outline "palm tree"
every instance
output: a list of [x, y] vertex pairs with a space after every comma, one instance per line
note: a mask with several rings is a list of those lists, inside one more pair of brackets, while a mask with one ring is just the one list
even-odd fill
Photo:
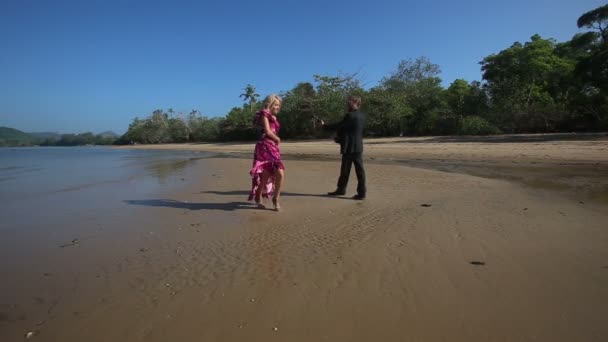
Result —
[[256, 90], [254, 86], [250, 84], [246, 84], [248, 85], [244, 88], [244, 93], [240, 94], [239, 98], [240, 97], [243, 97], [243, 101], [247, 102], [249, 99], [249, 103], [251, 111], [253, 111], [253, 107], [260, 95], [254, 91], [256, 91]]

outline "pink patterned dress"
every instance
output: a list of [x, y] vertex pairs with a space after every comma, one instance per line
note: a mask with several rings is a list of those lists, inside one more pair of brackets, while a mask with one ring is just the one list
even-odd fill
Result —
[[[262, 185], [262, 197], [269, 198], [273, 195], [275, 186], [275, 179], [276, 171], [280, 169], [284, 170], [285, 168], [281, 160], [279, 145], [271, 139], [263, 132], [261, 137], [256, 144], [254, 152], [253, 163], [250, 172], [252, 179], [252, 186], [249, 198], [250, 201], [254, 198], [258, 188]], [[268, 119], [270, 128], [273, 133], [277, 134], [280, 128], [279, 122], [266, 108], [256, 113], [254, 120], [255, 125], [263, 128], [262, 117], [264, 116]], [[271, 175], [265, 184], [261, 184], [261, 175], [265, 170], [269, 171]]]

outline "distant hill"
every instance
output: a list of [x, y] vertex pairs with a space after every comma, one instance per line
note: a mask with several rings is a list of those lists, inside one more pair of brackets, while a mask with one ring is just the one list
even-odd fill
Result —
[[41, 141], [46, 140], [58, 140], [61, 138], [61, 134], [53, 132], [29, 132], [28, 134], [37, 140]]
[[0, 127], [0, 146], [22, 146], [33, 145], [35, 138], [29, 134], [13, 128], [5, 127]]
[[34, 145], [49, 146], [67, 146], [90, 145], [106, 145], [113, 144], [120, 136], [112, 131], [106, 131], [102, 133], [95, 135], [91, 133], [73, 134], [62, 134], [51, 132], [37, 132], [27, 133], [13, 128], [5, 127], [0, 127], [0, 147], [13, 146], [30, 146]]
[[106, 131], [104, 132], [100, 133], [97, 135], [104, 137], [118, 138], [120, 136], [112, 131]]

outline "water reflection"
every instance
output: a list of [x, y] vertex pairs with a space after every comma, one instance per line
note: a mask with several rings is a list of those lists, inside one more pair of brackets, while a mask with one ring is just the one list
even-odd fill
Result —
[[190, 158], [188, 159], [183, 159], [163, 160], [150, 162], [145, 165], [146, 175], [155, 177], [158, 180], [159, 184], [164, 185], [170, 182], [174, 181], [182, 175], [184, 170], [189, 166], [193, 165], [199, 158]]

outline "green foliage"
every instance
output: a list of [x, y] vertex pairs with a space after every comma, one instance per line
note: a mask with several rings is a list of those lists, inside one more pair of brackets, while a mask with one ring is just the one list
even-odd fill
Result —
[[583, 127], [588, 130], [599, 130], [608, 129], [608, 4], [585, 13], [578, 19], [577, 24], [579, 28], [583, 27], [596, 30], [576, 35], [567, 45], [569, 54], [576, 62], [574, 74], [569, 89], [572, 95], [568, 105], [570, 113], [569, 119], [575, 127]]
[[316, 84], [316, 95], [314, 105], [316, 115], [326, 119], [326, 121], [333, 122], [340, 120], [343, 116], [346, 109], [345, 105], [347, 96], [362, 91], [360, 81], [356, 78], [356, 74], [344, 75], [330, 76], [314, 75], [313, 77]]
[[116, 142], [116, 138], [114, 135], [104, 134], [98, 134], [96, 135], [90, 132], [78, 134], [64, 134], [60, 135], [58, 139], [52, 137], [43, 141], [39, 141], [38, 144], [42, 146], [73, 146], [96, 145], [111, 145]]
[[368, 134], [375, 136], [396, 136], [405, 134], [407, 127], [407, 123], [412, 114], [412, 109], [408, 104], [405, 96], [397, 92], [389, 92], [379, 88], [373, 88], [363, 99], [363, 103], [362, 110], [368, 114], [367, 127]]
[[34, 145], [49, 146], [68, 146], [91, 145], [111, 145], [116, 141], [116, 137], [106, 132], [96, 135], [90, 132], [78, 134], [65, 134], [61, 135], [54, 133], [26, 133], [12, 128], [4, 127], [0, 127], [0, 146], [30, 146]]
[[316, 108], [318, 108], [317, 103], [317, 94], [312, 84], [307, 82], [297, 84], [291, 91], [283, 93], [283, 103], [280, 115], [281, 119], [281, 136], [285, 138], [301, 138], [313, 136], [315, 133], [315, 123], [312, 119], [314, 115], [317, 115]]
[[[608, 129], [608, 4], [583, 14], [576, 24], [591, 31], [576, 34], [570, 41], [560, 43], [535, 34], [526, 42], [514, 42], [510, 47], [486, 57], [481, 61], [482, 81], [454, 80], [446, 90], [441, 86], [440, 67], [425, 57], [401, 60], [392, 73], [382, 79], [377, 86], [365, 90], [356, 74], [313, 75], [313, 82], [299, 82], [290, 90], [281, 92], [284, 101], [279, 116], [281, 127], [280, 137], [284, 139], [328, 137], [329, 133], [320, 129], [312, 119], [315, 115], [330, 123], [340, 120], [344, 115], [347, 95], [356, 94], [362, 97], [362, 110], [368, 114], [367, 136], [423, 135], [428, 134], [497, 134], [501, 132], [518, 133]], [[261, 106], [254, 86], [248, 83], [239, 96], [244, 102], [242, 107], [234, 107], [223, 117], [209, 119], [194, 111], [183, 117], [169, 109], [166, 113], [160, 110], [143, 119], [135, 118], [121, 139], [122, 143], [146, 143], [247, 140], [258, 138], [259, 129], [253, 126], [252, 119]]]
[[604, 43], [608, 42], [608, 5], [604, 5], [585, 13], [578, 18], [577, 22], [577, 26], [580, 28], [584, 27], [599, 30], [602, 37]]
[[429, 126], [432, 121], [428, 117], [433, 116], [437, 112], [444, 111], [446, 106], [444, 98], [444, 91], [441, 85], [441, 79], [437, 77], [440, 72], [439, 66], [432, 63], [427, 57], [420, 57], [414, 60], [404, 60], [400, 62], [396, 69], [389, 77], [385, 78], [381, 81], [380, 89], [400, 99], [401, 107], [406, 106], [410, 109], [407, 114], [403, 113], [400, 120], [400, 134], [428, 134], [433, 128]]
[[243, 101], [249, 101], [249, 107], [250, 111], [254, 111], [254, 108], [260, 95], [256, 92], [256, 90], [254, 86], [250, 84], [248, 84], [244, 89], [244, 93], [240, 94], [239, 98], [240, 97], [243, 97]]
[[239, 108], [234, 106], [222, 122], [221, 129], [221, 140], [253, 140], [257, 138], [259, 134], [257, 128], [252, 123], [255, 113], [248, 107]]
[[0, 146], [28, 146], [33, 144], [35, 140], [30, 134], [23, 132], [19, 130], [7, 127], [0, 127]]
[[485, 119], [477, 116], [468, 116], [470, 117], [465, 117], [461, 120], [459, 130], [459, 135], [492, 135], [501, 134], [500, 130]]
[[[575, 64], [570, 55], [572, 51], [568, 51], [565, 46], [556, 44], [552, 39], [544, 39], [537, 35], [533, 35], [530, 41], [523, 44], [516, 42], [508, 49], [502, 51], [498, 54], [489, 56], [481, 62], [484, 80], [491, 99], [493, 121], [509, 132], [550, 131], [554, 127], [548, 124], [548, 116], [561, 114], [551, 112], [565, 107], [571, 96], [570, 86]], [[519, 121], [517, 117], [537, 118], [537, 113], [544, 113], [544, 125], [532, 125], [528, 120]]]
[[[228, 119], [216, 118], [210, 119], [201, 115], [201, 113], [195, 110], [191, 111], [188, 115], [183, 115], [179, 112], [176, 117], [171, 117], [162, 110], [156, 110], [150, 116], [143, 119], [136, 117], [130, 125], [127, 131], [117, 142], [119, 144], [149, 144], [178, 142], [211, 141], [216, 141], [220, 139], [221, 133], [220, 127], [232, 127], [233, 123], [230, 122], [226, 123]], [[241, 125], [251, 126], [249, 124], [244, 124], [244, 119], [240, 118]], [[230, 120], [234, 120], [233, 116]]]

